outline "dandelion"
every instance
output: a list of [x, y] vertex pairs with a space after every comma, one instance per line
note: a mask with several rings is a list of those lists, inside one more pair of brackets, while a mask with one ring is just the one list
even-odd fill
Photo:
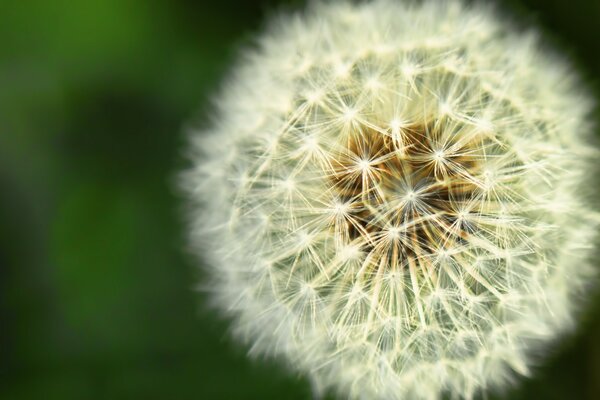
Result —
[[250, 354], [279, 356], [310, 379], [318, 395], [332, 390], [345, 397], [368, 399], [436, 399], [444, 395], [468, 399], [485, 390], [503, 385], [515, 374], [528, 374], [535, 350], [572, 326], [576, 297], [594, 276], [589, 258], [599, 217], [584, 193], [595, 150], [590, 146], [591, 130], [586, 118], [593, 104], [566, 63], [542, 49], [534, 32], [518, 32], [487, 9], [450, 1], [399, 2], [376, 0], [358, 4], [341, 1], [315, 4], [303, 15], [282, 16], [263, 34], [233, 72], [218, 101], [212, 130], [193, 134], [194, 166], [185, 176], [184, 185], [194, 205], [192, 240], [210, 266], [210, 288], [215, 304], [232, 318], [235, 335], [250, 345]]

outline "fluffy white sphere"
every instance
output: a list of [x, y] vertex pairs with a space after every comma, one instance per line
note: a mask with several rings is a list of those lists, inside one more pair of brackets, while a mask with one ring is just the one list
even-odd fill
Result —
[[217, 307], [232, 316], [235, 334], [250, 344], [252, 353], [279, 355], [311, 379], [318, 393], [332, 389], [345, 396], [368, 399], [437, 399], [445, 392], [454, 398], [470, 398], [479, 391], [505, 383], [513, 371], [525, 375], [531, 362], [531, 348], [550, 340], [571, 324], [575, 296], [593, 274], [588, 260], [599, 218], [582, 192], [594, 153], [588, 143], [592, 132], [585, 119], [592, 103], [566, 63], [542, 50], [534, 32], [517, 32], [487, 9], [449, 1], [406, 2], [377, 0], [364, 3], [333, 2], [316, 4], [306, 14], [284, 16], [277, 20], [240, 62], [219, 97], [212, 130], [193, 133], [194, 168], [186, 174], [184, 184], [194, 205], [192, 239], [203, 259], [210, 263], [210, 289]]

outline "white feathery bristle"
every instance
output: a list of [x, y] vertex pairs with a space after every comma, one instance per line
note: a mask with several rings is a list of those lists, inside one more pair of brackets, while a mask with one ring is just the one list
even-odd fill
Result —
[[376, 0], [359, 4], [341, 1], [314, 4], [304, 15], [282, 16], [243, 57], [218, 99], [212, 130], [193, 133], [194, 167], [185, 174], [184, 185], [194, 206], [191, 241], [210, 266], [210, 288], [215, 304], [232, 318], [235, 334], [250, 345], [250, 353], [276, 355], [310, 378], [318, 395], [331, 390], [354, 399], [437, 399], [443, 396], [470, 399], [479, 392], [506, 384], [514, 373], [529, 374], [533, 351], [571, 326], [579, 292], [594, 278], [590, 258], [600, 217], [585, 192], [596, 153], [591, 146], [591, 128], [586, 118], [593, 105], [568, 63], [542, 50], [536, 32], [518, 32], [484, 6], [467, 6], [458, 1], [404, 1]]

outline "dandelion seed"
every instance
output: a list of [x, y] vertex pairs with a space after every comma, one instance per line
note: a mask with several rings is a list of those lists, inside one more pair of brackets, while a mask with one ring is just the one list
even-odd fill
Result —
[[194, 205], [192, 241], [210, 265], [210, 289], [219, 308], [232, 317], [235, 335], [250, 345], [250, 353], [276, 355], [309, 377], [318, 395], [330, 390], [354, 399], [436, 399], [444, 396], [469, 399], [483, 390], [504, 385], [511, 373], [528, 374], [532, 359], [531, 350], [571, 327], [577, 296], [594, 275], [590, 258], [600, 217], [584, 192], [594, 155], [587, 116], [592, 105], [567, 64], [540, 51], [534, 32], [517, 33], [485, 7], [467, 6], [458, 1], [409, 1], [375, 0], [359, 4], [343, 1], [317, 3], [303, 17], [283, 17], [260, 38], [258, 49], [248, 52], [219, 99], [213, 133], [194, 135], [195, 165], [185, 176], [184, 185]]

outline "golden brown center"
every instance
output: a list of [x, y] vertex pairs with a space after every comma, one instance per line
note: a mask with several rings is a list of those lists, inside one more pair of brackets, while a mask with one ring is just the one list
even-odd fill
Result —
[[464, 241], [472, 231], [469, 216], [482, 210], [473, 208], [478, 191], [478, 180], [474, 177], [481, 176], [481, 166], [477, 162], [485, 148], [480, 137], [467, 137], [457, 130], [448, 135], [435, 121], [425, 126], [421, 125], [404, 126], [400, 135], [366, 129], [352, 133], [333, 162], [332, 183], [336, 197], [343, 208], [345, 217], [342, 226], [337, 227], [348, 243], [356, 241], [363, 244], [370, 253], [390, 257], [392, 252], [397, 260], [409, 262]]

